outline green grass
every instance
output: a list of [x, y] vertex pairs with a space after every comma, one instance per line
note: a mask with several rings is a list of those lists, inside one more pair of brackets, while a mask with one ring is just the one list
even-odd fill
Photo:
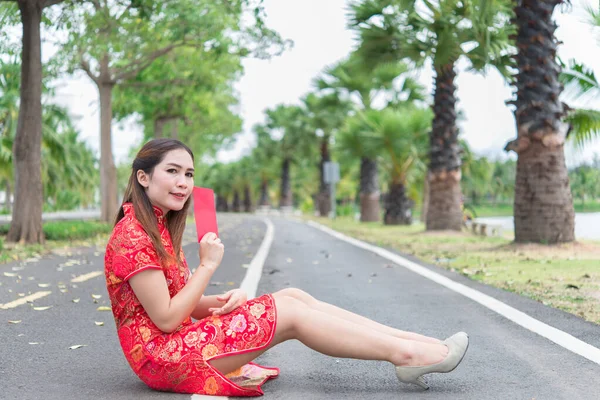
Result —
[[405, 254], [411, 254], [428, 263], [455, 271], [475, 280], [529, 297], [548, 305], [573, 313], [595, 323], [600, 323], [600, 242], [582, 242], [552, 246], [531, 244], [523, 245], [514, 244], [511, 237], [483, 237], [474, 235], [468, 232], [425, 232], [423, 224], [414, 224], [410, 226], [385, 226], [380, 223], [360, 223], [348, 218], [338, 218], [333, 221], [323, 218], [305, 217], [331, 227], [350, 236], [373, 243], [380, 246], [396, 249]]
[[46, 241], [43, 245], [37, 244], [30, 245], [26, 244], [22, 244], [4, 243], [6, 234], [8, 233], [9, 225], [0, 225], [0, 263], [18, 260], [41, 255], [57, 248], [72, 246], [72, 247], [97, 245], [101, 245], [105, 244], [109, 234], [112, 230], [111, 224], [94, 221], [55, 221], [42, 224]]
[[[496, 205], [467, 205], [467, 208], [475, 211], [477, 217], [488, 217], [513, 216], [513, 204], [498, 204]], [[575, 201], [574, 206], [575, 212], [581, 213], [584, 212], [600, 212], [600, 202], [592, 202], [581, 204], [581, 202]]]

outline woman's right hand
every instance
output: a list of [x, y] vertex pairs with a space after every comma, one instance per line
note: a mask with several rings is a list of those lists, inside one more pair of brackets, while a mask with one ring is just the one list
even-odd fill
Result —
[[209, 232], [204, 235], [200, 242], [199, 252], [200, 264], [202, 266], [214, 270], [218, 267], [221, 262], [224, 252], [224, 246], [220, 240], [215, 233]]

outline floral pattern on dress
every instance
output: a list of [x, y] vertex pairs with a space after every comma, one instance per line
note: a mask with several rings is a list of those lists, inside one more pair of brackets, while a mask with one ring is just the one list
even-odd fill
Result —
[[[210, 316], [194, 322], [189, 316], [173, 333], [164, 333], [153, 323], [136, 297], [128, 281], [135, 274], [148, 269], [163, 270], [171, 298], [175, 296], [185, 285], [191, 274], [181, 251], [182, 266], [175, 262], [162, 266], [150, 238], [137, 220], [131, 203], [125, 203], [123, 207], [125, 215], [116, 225], [107, 246], [105, 257], [105, 268], [106, 282], [121, 346], [128, 362], [140, 379], [153, 389], [183, 393], [228, 396], [256, 396], [264, 394], [260, 386], [267, 380], [278, 376], [280, 369], [264, 367], [254, 363], [250, 363], [225, 376], [210, 365], [209, 360], [263, 349], [271, 343], [276, 327], [276, 309], [272, 295], [264, 295], [249, 301], [229, 314], [218, 316]], [[154, 207], [162, 242], [169, 254], [174, 255], [172, 243], [161, 209]]]

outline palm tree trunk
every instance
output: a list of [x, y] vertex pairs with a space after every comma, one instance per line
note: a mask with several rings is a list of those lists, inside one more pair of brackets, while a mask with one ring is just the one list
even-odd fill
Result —
[[574, 241], [574, 215], [573, 202], [564, 155], [564, 143], [569, 127], [561, 121], [565, 113], [565, 108], [558, 98], [563, 90], [558, 80], [560, 68], [556, 62], [557, 41], [554, 35], [556, 26], [552, 20], [552, 14], [556, 6], [564, 2], [561, 0], [522, 0], [515, 8], [516, 24], [518, 29], [517, 40], [518, 53], [516, 58], [518, 71], [516, 78], [517, 95], [515, 115], [517, 124], [517, 139], [507, 144], [505, 151], [513, 150], [518, 153], [514, 206], [515, 242], [554, 243]]
[[322, 140], [321, 145], [320, 179], [320, 187], [318, 199], [318, 207], [320, 216], [324, 217], [328, 216], [331, 210], [330, 184], [325, 183], [324, 172], [324, 167], [325, 163], [330, 161], [329, 144], [329, 135], [325, 135]]
[[228, 212], [229, 210], [229, 206], [227, 200], [224, 196], [217, 194], [216, 205], [216, 207], [217, 211], [222, 212]]
[[13, 145], [13, 161], [15, 177], [15, 200], [12, 215], [12, 222], [7, 237], [8, 242], [43, 243], [44, 237], [42, 226], [43, 189], [41, 178], [41, 147], [42, 125], [42, 108], [41, 104], [42, 80], [41, 45], [40, 28], [43, 6], [43, 2], [37, 1], [18, 1], [23, 29], [21, 67], [21, 74], [20, 107], [16, 135]]
[[412, 222], [412, 209], [413, 203], [406, 195], [405, 187], [403, 183], [392, 183], [390, 185], [390, 189], [387, 196], [384, 224], [389, 225], [410, 225]]
[[241, 204], [240, 200], [239, 191], [237, 190], [235, 190], [233, 194], [232, 209], [233, 212], [239, 213], [241, 210]]
[[280, 201], [280, 208], [288, 207], [292, 207], [292, 197], [290, 175], [290, 160], [286, 158], [283, 160], [281, 168], [281, 178]]
[[458, 131], [456, 124], [455, 95], [456, 88], [454, 84], [455, 75], [454, 63], [436, 68], [435, 90], [433, 110], [434, 116], [430, 138], [430, 162], [428, 176], [429, 182], [429, 202], [426, 219], [426, 230], [462, 230], [462, 216], [461, 203], [462, 197], [460, 184], [461, 174], [460, 168], [461, 162], [459, 154]]
[[263, 178], [261, 184], [261, 195], [259, 205], [262, 206], [267, 206], [267, 207], [271, 206], [271, 204], [268, 192], [268, 180]]
[[424, 223], [426, 222], [427, 213], [428, 209], [429, 201], [429, 180], [426, 173], [424, 180], [423, 189], [423, 195], [421, 211], [420, 221]]
[[361, 216], [360, 221], [365, 222], [380, 221], [380, 196], [377, 160], [364, 157], [361, 159], [360, 178], [360, 196]]
[[243, 203], [245, 212], [251, 212], [253, 211], [253, 207], [251, 193], [250, 187], [249, 185], [245, 185], [244, 190], [244, 198]]

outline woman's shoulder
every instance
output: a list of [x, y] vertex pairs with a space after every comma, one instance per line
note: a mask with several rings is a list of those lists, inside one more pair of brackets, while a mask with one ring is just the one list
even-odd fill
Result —
[[108, 243], [108, 247], [130, 247], [134, 244], [149, 245], [151, 242], [150, 238], [139, 221], [129, 216], [124, 216], [115, 226]]

